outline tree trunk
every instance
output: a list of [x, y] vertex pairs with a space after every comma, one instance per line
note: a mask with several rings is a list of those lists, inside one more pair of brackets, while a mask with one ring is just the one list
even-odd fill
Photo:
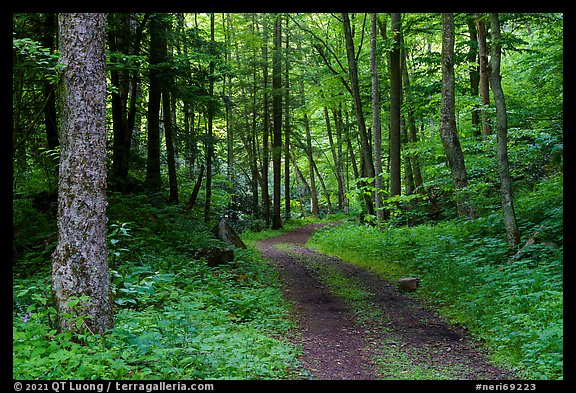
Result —
[[285, 218], [286, 220], [290, 219], [291, 214], [290, 169], [290, 99], [290, 86], [289, 75], [290, 71], [289, 56], [289, 25], [288, 27], [289, 18], [286, 18], [286, 38], [285, 47], [286, 51], [284, 56], [285, 60], [285, 116], [284, 159], [284, 181], [285, 213]]
[[490, 16], [492, 47], [490, 68], [491, 72], [490, 78], [490, 82], [494, 96], [496, 111], [497, 143], [497, 150], [498, 162], [501, 185], [501, 196], [504, 219], [508, 242], [512, 246], [520, 244], [520, 235], [516, 220], [513, 201], [512, 182], [509, 171], [509, 165], [507, 149], [507, 117], [505, 99], [501, 84], [500, 66], [501, 52], [500, 26], [498, 13], [491, 13]]
[[282, 146], [282, 90], [281, 70], [282, 26], [282, 17], [278, 14], [275, 19], [274, 28], [273, 76], [272, 74], [273, 84], [273, 117], [274, 129], [272, 154], [273, 158], [273, 203], [274, 207], [272, 225], [273, 229], [282, 229], [281, 204], [281, 168]]
[[[477, 59], [477, 52], [478, 54], [477, 45], [478, 39], [477, 30], [474, 21], [473, 16], [469, 15], [467, 17], [467, 21], [470, 38], [470, 42], [467, 60], [471, 67], [469, 71], [470, 89], [470, 93], [472, 97], [477, 98], [479, 93], [479, 83], [480, 79], [479, 72], [479, 67]], [[472, 110], [471, 124], [472, 124], [473, 135], [478, 136], [481, 134], [480, 125], [479, 109], [475, 106]], [[476, 66], [472, 67], [473, 63]]]
[[[441, 127], [440, 127], [442, 143], [450, 166], [452, 178], [456, 192], [467, 186], [467, 176], [464, 159], [456, 128], [455, 115], [455, 103], [454, 56], [454, 15], [451, 13], [442, 13], [442, 50], [441, 54], [442, 72], [442, 93], [441, 116]], [[457, 196], [457, 204], [458, 214], [463, 216], [472, 217], [474, 212], [467, 204], [462, 196]]]
[[291, 156], [294, 167], [294, 172], [295, 176], [294, 177], [296, 185], [298, 200], [300, 204], [301, 212], [302, 216], [305, 217], [306, 215], [302, 198], [302, 194], [300, 190], [300, 187], [298, 179], [301, 177], [298, 167], [297, 168], [296, 158], [295, 156]]
[[486, 40], [487, 36], [486, 27], [482, 13], [476, 13], [475, 15], [478, 44], [479, 54], [479, 75], [480, 93], [482, 104], [480, 112], [482, 123], [482, 133], [485, 135], [491, 135], [491, 127], [490, 118], [487, 110], [490, 106], [489, 83], [488, 56], [488, 49]]
[[[227, 144], [227, 152], [226, 156], [227, 168], [227, 178], [231, 183], [235, 184], [235, 170], [234, 147], [234, 132], [231, 126], [232, 101], [232, 75], [231, 73], [223, 77], [222, 90], [222, 95], [225, 101], [226, 134]], [[232, 27], [230, 13], [222, 14], [222, 21], [224, 37], [224, 44], [226, 48], [231, 48], [230, 37]], [[227, 50], [225, 55], [226, 57], [226, 64], [232, 64], [231, 50]]]
[[313, 156], [313, 152], [311, 140], [311, 133], [309, 121], [306, 106], [306, 101], [303, 77], [300, 80], [300, 91], [302, 104], [304, 109], [303, 120], [304, 125], [305, 129], [306, 139], [306, 145], [305, 149], [308, 160], [310, 175], [310, 181], [309, 181], [311, 197], [311, 214], [315, 216], [319, 215], [319, 206], [317, 194], [316, 181], [314, 171]]
[[401, 18], [399, 13], [392, 13], [391, 24], [392, 32], [394, 43], [393, 49], [390, 53], [390, 196], [401, 195], [401, 141], [400, 137], [401, 133], [400, 129], [401, 125], [400, 116], [402, 88], [400, 61]]
[[[347, 13], [342, 14], [346, 48], [347, 58], [349, 70], [350, 87], [353, 100], [360, 139], [361, 149], [360, 148], [361, 162], [361, 177], [374, 178], [375, 170], [373, 159], [372, 150], [367, 133], [360, 94], [358, 75], [356, 60], [353, 37], [351, 29], [349, 17]], [[374, 210], [371, 197], [366, 197], [367, 213], [373, 216]]]
[[150, 83], [149, 88], [148, 115], [147, 167], [146, 170], [146, 186], [152, 191], [159, 191], [161, 187], [160, 146], [160, 124], [159, 120], [161, 101], [162, 79], [162, 72], [158, 69], [158, 65], [164, 61], [166, 56], [166, 33], [163, 21], [164, 15], [160, 14], [155, 14], [150, 16], [150, 50], [149, 61], [150, 65], [149, 78]]
[[381, 220], [383, 219], [382, 184], [382, 148], [381, 131], [380, 108], [380, 103], [376, 54], [377, 13], [371, 13], [371, 19], [370, 42], [370, 63], [371, 75], [372, 115], [373, 137], [375, 168], [375, 204], [376, 216]]
[[[343, 148], [344, 143], [350, 139], [346, 136], [343, 136], [344, 126], [342, 120], [342, 114], [341, 105], [340, 103], [338, 109], [333, 109], [334, 125], [335, 123], [337, 142], [337, 153], [339, 165], [338, 172], [341, 179], [342, 187], [342, 194], [343, 208], [345, 212], [348, 212], [349, 205], [349, 201], [346, 195], [346, 180], [343, 163], [344, 163]], [[355, 161], [353, 158], [352, 160], [354, 163]]]
[[[340, 143], [338, 143], [338, 151], [335, 145], [332, 129], [330, 121], [329, 112], [328, 108], [324, 105], [324, 115], [326, 124], [326, 128], [329, 141], [330, 148], [334, 163], [334, 167], [338, 188], [338, 206], [339, 210], [343, 211], [345, 204], [344, 200], [345, 196], [344, 189], [344, 177], [342, 167], [341, 156], [341, 152], [342, 152]], [[338, 131], [337, 131], [340, 137], [337, 142], [341, 142], [341, 133], [339, 129]]]
[[[407, 119], [408, 135], [408, 141], [415, 144], [418, 140], [416, 122], [414, 115], [414, 106], [412, 103], [412, 94], [410, 86], [410, 79], [406, 59], [407, 55], [405, 50], [403, 49], [401, 58], [402, 64], [402, 72], [403, 84], [405, 95]], [[418, 153], [409, 155], [409, 160], [411, 164], [413, 176], [415, 190], [417, 190], [423, 186], [423, 182], [420, 167], [420, 161]]]
[[[94, 333], [102, 333], [112, 328], [114, 322], [108, 265], [106, 201], [106, 77], [105, 14], [90, 13], [86, 14], [59, 14], [59, 39], [60, 63], [65, 66], [61, 81], [60, 144], [61, 148], [59, 176], [58, 221], [59, 238], [57, 247], [53, 254], [52, 277], [52, 288], [58, 314], [58, 325], [61, 330], [70, 330], [79, 333], [87, 329]], [[70, 300], [81, 298], [77, 305], [71, 305]]]
[[199, 171], [195, 185], [191, 194], [184, 208], [184, 211], [188, 211], [192, 209], [194, 207], [202, 183], [204, 171], [204, 165], [200, 165]]
[[[210, 219], [211, 213], [212, 176], [212, 162], [214, 151], [213, 124], [213, 120], [215, 109], [215, 102], [213, 101], [214, 91], [214, 77], [215, 65], [214, 60], [210, 60], [209, 65], [209, 100], [207, 108], [207, 116], [208, 120], [206, 150], [206, 182], [205, 186], [206, 190], [205, 195], [204, 223], [208, 223]], [[215, 22], [214, 13], [210, 13], [210, 29], [211, 43], [214, 43], [215, 33]], [[215, 56], [212, 52], [210, 55]]]
[[328, 210], [328, 214], [332, 214], [334, 212], [333, 207], [331, 200], [330, 192], [327, 188], [323, 179], [323, 177], [318, 168], [314, 160], [312, 160], [312, 162], [313, 168], [317, 175], [321, 185], [321, 187], [326, 198], [327, 206]]
[[[141, 76], [139, 63], [134, 66], [130, 80], [130, 93], [127, 117], [127, 132], [125, 136], [122, 161], [123, 165], [119, 169], [119, 175], [121, 179], [128, 179], [129, 166], [130, 160], [130, 154], [132, 146], [132, 140], [135, 128], [136, 129], [140, 127], [136, 125], [141, 122], [141, 116], [138, 112], [138, 108], [137, 104], [141, 95]], [[136, 22], [138, 21], [132, 22], [137, 24], [134, 34], [134, 49], [133, 54], [136, 56], [140, 55], [142, 37], [144, 28], [150, 15], [146, 13], [140, 23]], [[133, 14], [133, 18], [136, 18], [136, 14]]]
[[[43, 90], [44, 96], [47, 102], [44, 108], [44, 119], [47, 141], [47, 148], [51, 150], [55, 149], [58, 145], [58, 134], [56, 114], [56, 98], [54, 92], [54, 88], [49, 81], [43, 81]], [[52, 13], [46, 13], [43, 25], [44, 29], [42, 40], [43, 46], [49, 49], [50, 53], [54, 53], [54, 39], [57, 28], [57, 23], [56, 14]]]
[[[263, 40], [262, 48], [263, 98], [263, 125], [262, 158], [262, 180], [261, 184], [262, 202], [264, 213], [264, 218], [266, 223], [266, 227], [269, 227], [271, 222], [270, 208], [269, 187], [268, 179], [269, 175], [270, 149], [270, 131], [269, 127], [270, 121], [269, 88], [268, 81], [269, 77], [268, 64], [268, 48], [269, 32], [267, 15], [263, 15], [263, 22], [262, 32]], [[254, 85], [256, 86], [256, 80], [254, 80]]]
[[169, 187], [169, 193], [168, 204], [178, 204], [179, 199], [178, 194], [176, 167], [174, 143], [174, 129], [172, 121], [172, 111], [170, 101], [170, 95], [168, 86], [164, 86], [162, 95], [163, 107], [163, 116], [166, 150], [168, 167]]
[[[128, 156], [123, 152], [126, 147], [125, 141], [128, 130], [127, 108], [129, 87], [129, 79], [128, 72], [121, 64], [120, 66], [110, 67], [110, 75], [111, 83], [117, 89], [112, 94], [111, 102], [112, 118], [113, 141], [112, 152], [112, 169], [110, 177], [110, 181], [115, 188], [123, 192], [127, 191], [127, 171], [123, 172], [123, 168], [129, 166], [123, 161]], [[125, 54], [129, 54], [130, 32], [129, 26], [130, 18], [130, 14], [109, 14], [108, 25], [109, 23], [108, 43], [110, 51]]]

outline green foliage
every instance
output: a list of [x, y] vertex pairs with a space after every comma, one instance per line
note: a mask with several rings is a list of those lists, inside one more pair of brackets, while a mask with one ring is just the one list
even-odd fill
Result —
[[563, 211], [561, 175], [540, 181], [533, 192], [526, 192], [518, 197], [517, 213], [521, 219], [525, 242], [531, 237], [536, 239], [517, 250], [510, 250], [506, 242], [501, 214], [496, 212], [473, 220], [454, 219], [433, 225], [428, 224], [411, 227], [389, 227], [382, 231], [375, 228], [350, 223], [316, 232], [311, 243], [322, 250], [327, 250], [356, 264], [368, 266], [393, 281], [402, 275], [413, 274], [421, 276], [421, 287], [418, 293], [424, 299], [429, 299], [455, 322], [465, 325], [490, 348], [495, 359], [512, 365], [528, 378], [541, 379], [562, 379], [563, 314], [562, 227]]
[[[192, 257], [193, 251], [207, 243], [208, 230], [172, 207], [156, 208], [140, 196], [128, 197], [113, 194], [110, 199], [109, 214], [113, 218], [109, 233], [110, 257], [116, 267], [111, 271], [113, 296], [115, 305], [115, 326], [109, 334], [97, 335], [85, 330], [80, 333], [60, 332], [55, 328], [56, 312], [53, 304], [47, 272], [25, 279], [15, 275], [13, 294], [13, 345], [14, 379], [270, 379], [287, 378], [296, 362], [297, 349], [284, 338], [293, 328], [288, 306], [283, 300], [276, 272], [253, 250], [235, 250], [235, 263], [212, 268]], [[84, 314], [73, 312], [72, 319], [81, 327], [84, 322]], [[73, 299], [79, 311], [86, 299]]]
[[43, 72], [44, 78], [52, 84], [56, 84], [58, 82], [60, 73], [64, 65], [57, 62], [58, 60], [58, 55], [50, 53], [50, 49], [44, 47], [38, 42], [29, 38], [13, 38], [13, 50], [19, 54], [22, 58], [22, 62], [18, 66], [27, 66], [37, 68]]

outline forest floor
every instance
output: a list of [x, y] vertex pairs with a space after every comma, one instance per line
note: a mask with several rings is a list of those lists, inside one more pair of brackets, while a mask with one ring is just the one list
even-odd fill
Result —
[[293, 305], [294, 316], [300, 328], [294, 339], [302, 348], [301, 363], [304, 369], [297, 378], [322, 380], [427, 379], [516, 379], [513, 373], [490, 363], [481, 345], [473, 340], [463, 328], [452, 325], [413, 296], [398, 291], [396, 284], [388, 281], [380, 276], [336, 258], [321, 254], [306, 247], [306, 243], [314, 231], [325, 224], [313, 224], [258, 242], [257, 247], [279, 270], [283, 282], [285, 295]]

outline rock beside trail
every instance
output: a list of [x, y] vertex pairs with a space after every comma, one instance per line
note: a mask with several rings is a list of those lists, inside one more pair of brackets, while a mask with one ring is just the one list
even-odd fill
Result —
[[420, 282], [420, 278], [416, 277], [406, 277], [398, 280], [398, 286], [400, 291], [407, 292], [414, 292], [419, 286]]

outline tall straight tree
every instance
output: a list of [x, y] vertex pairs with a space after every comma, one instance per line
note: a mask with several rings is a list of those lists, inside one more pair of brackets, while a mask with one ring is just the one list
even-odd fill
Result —
[[[43, 90], [46, 101], [44, 109], [44, 121], [46, 133], [48, 149], [55, 149], [58, 144], [58, 135], [56, 115], [56, 98], [54, 93], [54, 89], [50, 81], [46, 80], [43, 84]], [[53, 53], [55, 44], [55, 39], [57, 27], [57, 15], [53, 13], [44, 14], [42, 42], [43, 46], [49, 49], [51, 53]]]
[[509, 171], [509, 164], [507, 148], [507, 117], [504, 93], [501, 84], [500, 64], [501, 62], [501, 48], [500, 23], [498, 13], [490, 13], [490, 22], [492, 45], [490, 61], [490, 83], [494, 97], [496, 112], [497, 144], [498, 167], [499, 167], [501, 198], [505, 225], [508, 243], [513, 246], [520, 244], [520, 235], [516, 220], [513, 201], [512, 182]]
[[[442, 13], [442, 48], [441, 52], [442, 74], [442, 85], [441, 120], [440, 133], [445, 153], [447, 157], [451, 171], [451, 175], [456, 192], [467, 186], [467, 174], [463, 154], [457, 133], [455, 117], [455, 90], [454, 67], [454, 42], [455, 40], [454, 17], [453, 13]], [[470, 217], [474, 215], [473, 211], [468, 205], [462, 196], [457, 197], [457, 209], [459, 215]]]
[[489, 83], [489, 67], [488, 69], [489, 62], [488, 57], [487, 34], [486, 25], [484, 21], [484, 17], [482, 13], [474, 13], [475, 18], [477, 34], [479, 57], [479, 76], [480, 92], [482, 107], [480, 111], [482, 124], [482, 135], [491, 135], [491, 128], [490, 117], [488, 113], [488, 109], [490, 104]]
[[[262, 66], [263, 102], [263, 117], [262, 124], [263, 128], [262, 149], [262, 167], [260, 179], [261, 181], [262, 207], [267, 228], [270, 225], [271, 218], [270, 213], [269, 182], [268, 184], [269, 171], [270, 143], [269, 145], [270, 137], [269, 125], [270, 123], [269, 86], [268, 82], [269, 78], [268, 63], [269, 27], [267, 14], [264, 14], [262, 18], [262, 45], [261, 49], [262, 55]], [[256, 87], [259, 84], [254, 76], [254, 99], [256, 99]], [[256, 109], [255, 106], [253, 112], [255, 122]], [[256, 74], [256, 70], [254, 70], [254, 75]]]
[[383, 187], [382, 176], [382, 148], [381, 131], [380, 108], [380, 103], [376, 54], [377, 14], [372, 12], [371, 17], [370, 42], [370, 57], [372, 105], [372, 115], [373, 137], [375, 168], [375, 208], [376, 214], [379, 219], [383, 219], [382, 200], [382, 192]]
[[[205, 199], [204, 222], [209, 222], [211, 213], [212, 176], [212, 163], [214, 151], [213, 124], [213, 119], [215, 111], [214, 90], [214, 81], [215, 63], [213, 59], [214, 53], [211, 53], [212, 58], [209, 62], [209, 99], [207, 107], [207, 116], [208, 120], [206, 148], [206, 190]], [[210, 13], [210, 31], [211, 43], [214, 44], [215, 38], [215, 18], [214, 13]], [[214, 48], [213, 44], [210, 48]]]
[[[176, 108], [173, 91], [174, 83], [173, 75], [169, 73], [165, 73], [162, 83], [162, 109], [167, 158], [169, 185], [169, 194], [168, 203], [173, 204], [178, 204], [179, 199], [178, 192], [178, 186], [176, 168], [175, 145], [175, 122], [176, 118], [175, 114]], [[166, 25], [168, 35], [172, 29], [172, 22], [169, 18]], [[168, 45], [165, 60], [168, 61], [168, 52]]]
[[282, 18], [280, 14], [275, 17], [273, 39], [274, 43], [273, 58], [272, 84], [273, 90], [273, 147], [272, 151], [273, 161], [273, 210], [272, 229], [282, 229], [281, 204], [281, 168], [282, 146], [282, 80], [281, 75], [282, 67], [281, 62], [282, 58], [281, 54], [282, 46]]
[[315, 175], [311, 133], [310, 124], [308, 116], [308, 111], [306, 107], [306, 101], [304, 85], [304, 78], [300, 78], [300, 89], [301, 99], [303, 106], [303, 120], [306, 137], [306, 144], [305, 149], [309, 164], [310, 178], [309, 184], [311, 204], [311, 214], [316, 216], [319, 215], [319, 205], [317, 192]]
[[[374, 178], [375, 172], [372, 150], [367, 131], [362, 107], [356, 57], [352, 32], [348, 13], [343, 13], [342, 16], [348, 65], [348, 69], [350, 84], [350, 90], [353, 100], [360, 140], [361, 150], [360, 148], [361, 162], [361, 177]], [[366, 197], [367, 213], [373, 216], [374, 212], [374, 206], [371, 198]]]
[[402, 83], [400, 53], [401, 31], [401, 17], [399, 13], [391, 13], [391, 24], [393, 39], [393, 48], [390, 54], [390, 196], [400, 195], [401, 191], [401, 141], [400, 137], [401, 119], [401, 113]]
[[[60, 329], [79, 332], [87, 328], [94, 333], [102, 333], [113, 327], [113, 312], [108, 265], [106, 201], [106, 95], [107, 89], [106, 76], [105, 15], [97, 13], [81, 14], [59, 14], [59, 40], [60, 62], [64, 67], [61, 82], [60, 143], [61, 149], [59, 173], [58, 212], [58, 244], [53, 254], [52, 277], [52, 287], [58, 313], [58, 325]], [[80, 302], [72, 306], [70, 300], [81, 298]], [[78, 316], [84, 316], [82, 324], [77, 324]]]
[[[112, 163], [111, 172], [109, 176], [109, 183], [115, 184], [119, 190], [126, 191], [128, 179], [128, 164], [127, 160], [128, 156], [124, 151], [127, 147], [126, 143], [128, 131], [127, 109], [130, 80], [128, 70], [122, 66], [110, 66], [110, 77], [112, 85], [117, 89], [112, 95], [111, 101], [113, 141]], [[112, 13], [108, 15], [108, 45], [113, 57], [115, 53], [130, 54], [130, 41], [131, 36], [130, 23], [130, 13]]]
[[146, 186], [151, 190], [159, 191], [161, 185], [160, 154], [160, 116], [162, 81], [162, 72], [159, 66], [165, 60], [167, 51], [166, 42], [166, 30], [164, 22], [165, 15], [161, 14], [154, 14], [150, 16], [150, 42], [149, 61], [150, 65], [149, 70], [149, 93], [147, 121], [148, 132], [147, 149]]
[[[418, 142], [415, 114], [415, 110], [412, 97], [413, 93], [410, 87], [410, 80], [406, 58], [407, 58], [406, 50], [402, 50], [401, 61], [403, 90], [405, 91], [405, 103], [407, 115], [406, 116], [407, 119], [408, 137], [409, 142], [414, 143]], [[411, 164], [415, 189], [422, 187], [423, 183], [420, 166], [420, 159], [418, 153], [409, 154], [409, 160]]]
[[[467, 56], [467, 60], [470, 65], [469, 75], [470, 83], [470, 95], [473, 97], [477, 97], [479, 92], [479, 82], [480, 78], [479, 73], [479, 65], [477, 60], [478, 46], [477, 31], [473, 15], [468, 15], [466, 20], [467, 22], [470, 39], [469, 50]], [[479, 108], [475, 107], [472, 111], [471, 121], [473, 134], [478, 137], [481, 133], [480, 128], [479, 112]]]
[[284, 56], [285, 62], [285, 126], [284, 135], [285, 133], [284, 143], [284, 156], [285, 168], [284, 173], [285, 205], [285, 218], [290, 220], [291, 212], [291, 195], [290, 190], [291, 186], [290, 171], [290, 94], [290, 81], [289, 77], [290, 71], [289, 57], [290, 41], [289, 18], [286, 18], [286, 33], [285, 52]]

